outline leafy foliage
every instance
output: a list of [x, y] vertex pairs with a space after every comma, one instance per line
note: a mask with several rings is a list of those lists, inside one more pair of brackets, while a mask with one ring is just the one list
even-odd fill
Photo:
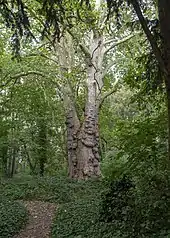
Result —
[[125, 177], [118, 181], [110, 183], [109, 188], [103, 195], [101, 206], [100, 214], [100, 218], [103, 222], [112, 223], [113, 228], [117, 234], [121, 234], [122, 235], [117, 237], [167, 237], [170, 233], [169, 227], [170, 223], [169, 218], [169, 210], [168, 208], [170, 199], [169, 186], [169, 182], [163, 185], [162, 182], [165, 181], [165, 177], [161, 182], [159, 178], [152, 178], [150, 182], [148, 187], [147, 183], [145, 188], [143, 183], [141, 187], [138, 186], [134, 187], [133, 183]]
[[129, 205], [131, 201], [133, 204], [132, 191], [134, 187], [133, 183], [128, 178], [124, 176], [121, 180], [115, 181], [110, 183], [110, 188], [105, 194], [103, 197], [102, 202], [102, 206], [101, 204], [102, 209], [100, 212], [101, 220], [103, 220], [107, 222], [113, 222], [117, 223], [118, 227], [120, 225], [119, 222], [123, 222], [123, 221], [125, 217], [125, 222], [126, 222], [132, 219], [132, 215], [128, 209], [128, 205]]
[[0, 237], [4, 238], [8, 238], [13, 237], [13, 235], [17, 233], [27, 221], [28, 215], [26, 210], [23, 205], [22, 206], [19, 202], [15, 202], [0, 198]]
[[6, 181], [6, 180], [2, 181], [0, 186], [1, 196], [12, 199], [18, 199], [41, 200], [60, 203], [67, 203], [72, 201], [76, 201], [77, 199], [94, 197], [100, 190], [103, 184], [99, 181], [73, 181], [65, 177], [43, 177], [45, 178], [37, 177], [26, 177], [22, 177], [11, 180]]
[[55, 218], [52, 230], [52, 237], [62, 237], [60, 238], [69, 237], [71, 238], [76, 237], [84, 237], [82, 238], [91, 237], [95, 237], [91, 234], [96, 233], [95, 227], [96, 219], [98, 212], [98, 206], [96, 200], [86, 200], [82, 199], [84, 200], [77, 200], [76, 202], [67, 204], [60, 207], [57, 213], [56, 220]]

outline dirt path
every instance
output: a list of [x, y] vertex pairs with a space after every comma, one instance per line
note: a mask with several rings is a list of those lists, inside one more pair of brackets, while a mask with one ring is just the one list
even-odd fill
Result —
[[23, 203], [29, 212], [30, 215], [28, 223], [26, 226], [18, 235], [14, 236], [14, 238], [49, 238], [50, 236], [51, 226], [52, 220], [54, 216], [56, 208], [56, 206], [55, 204], [39, 201], [25, 201], [21, 203]]

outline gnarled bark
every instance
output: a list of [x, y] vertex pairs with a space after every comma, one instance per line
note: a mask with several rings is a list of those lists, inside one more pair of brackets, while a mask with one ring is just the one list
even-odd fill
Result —
[[67, 127], [67, 145], [68, 159], [69, 173], [69, 177], [73, 178], [78, 177], [77, 169], [77, 165], [78, 161], [77, 154], [78, 141], [77, 136], [79, 131], [80, 125], [80, 123], [74, 108], [70, 108], [70, 109], [67, 113], [67, 119], [66, 123]]
[[100, 160], [99, 151], [99, 137], [98, 118], [99, 108], [97, 102], [101, 94], [102, 83], [102, 71], [101, 73], [102, 65], [103, 49], [102, 38], [92, 35], [90, 47], [90, 58], [87, 59], [87, 88], [88, 90], [86, 103], [85, 108], [84, 119], [81, 125], [77, 115], [74, 106], [70, 101], [70, 107], [72, 108], [67, 115], [67, 124], [68, 150], [69, 172], [70, 177], [82, 179], [86, 179], [92, 177], [96, 177], [100, 176], [100, 167], [99, 158]]
[[98, 116], [96, 119], [96, 109], [94, 108], [88, 108], [90, 109], [87, 111], [87, 115], [85, 112], [85, 118], [83, 123], [81, 127], [80, 126], [76, 121], [71, 111], [70, 112], [67, 118], [67, 139], [68, 143], [67, 144], [68, 152], [69, 174], [70, 177], [73, 178], [86, 179], [92, 177], [96, 177], [100, 176], [99, 156], [98, 147], [99, 143], [98, 122]]

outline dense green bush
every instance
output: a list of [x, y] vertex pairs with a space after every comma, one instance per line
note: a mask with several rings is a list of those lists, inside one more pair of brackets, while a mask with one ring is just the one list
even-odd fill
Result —
[[126, 223], [131, 220], [131, 216], [133, 216], [132, 212], [131, 205], [132, 204], [134, 204], [134, 198], [133, 194], [134, 186], [131, 180], [125, 176], [123, 178], [117, 181], [114, 181], [109, 184], [109, 188], [102, 194], [102, 198], [100, 210], [100, 220], [104, 221], [105, 222], [112, 222], [117, 223], [118, 227], [121, 224], [118, 224], [124, 222]]
[[[139, 102], [140, 113], [133, 116], [132, 121], [131, 119], [125, 120], [119, 117], [115, 124], [113, 136], [114, 136], [114, 144], [112, 149], [106, 153], [105, 157], [102, 162], [103, 166], [104, 177], [107, 179], [108, 187], [103, 195], [100, 210], [100, 219], [108, 224], [112, 223], [117, 237], [138, 237], [157, 238], [170, 237], [170, 182], [169, 163], [167, 151], [167, 119], [165, 116], [166, 112], [164, 104], [164, 97], [162, 94], [158, 94], [159, 97], [155, 101], [156, 97], [150, 98], [148, 94], [143, 102]], [[122, 181], [125, 184], [130, 182], [122, 179], [124, 173], [131, 177], [134, 185], [128, 189], [123, 186]], [[137, 100], [141, 98], [136, 97]]]
[[111, 223], [107, 223], [100, 221], [99, 220], [99, 213], [100, 199], [96, 197], [95, 201], [94, 199], [84, 200], [82, 199], [72, 203], [65, 204], [58, 209], [55, 220], [54, 221], [52, 229], [52, 238], [118, 238], [117, 234], [115, 232], [114, 228]]
[[3, 238], [7, 238], [11, 237], [19, 231], [26, 222], [28, 217], [27, 214], [25, 207], [18, 202], [14, 202], [6, 200], [5, 200], [1, 198], [0, 203], [0, 237]]
[[121, 236], [118, 235], [117, 237], [134, 237], [161, 238], [170, 236], [170, 191], [170, 184], [165, 177], [162, 179], [157, 176], [149, 179], [146, 184], [138, 184], [134, 187], [133, 183], [126, 177], [124, 177], [118, 181], [110, 183], [107, 191], [103, 194], [102, 199], [100, 210], [100, 219], [101, 221], [109, 224], [112, 223], [112, 229], [114, 229], [116, 234], [121, 234]]

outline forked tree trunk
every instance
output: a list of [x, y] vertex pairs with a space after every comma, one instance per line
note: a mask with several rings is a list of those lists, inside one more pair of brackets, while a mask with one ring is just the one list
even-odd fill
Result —
[[87, 87], [88, 91], [87, 96], [85, 107], [84, 119], [82, 123], [79, 121], [74, 105], [70, 103], [70, 109], [67, 115], [67, 130], [68, 150], [69, 172], [69, 176], [73, 178], [86, 179], [94, 177], [99, 177], [101, 173], [100, 172], [100, 167], [99, 158], [100, 160], [99, 151], [99, 135], [98, 118], [99, 108], [97, 103], [100, 96], [100, 91], [102, 87], [102, 63], [102, 56], [101, 54], [103, 45], [100, 37], [96, 38], [94, 37], [91, 42], [90, 53], [91, 57], [87, 61]]

